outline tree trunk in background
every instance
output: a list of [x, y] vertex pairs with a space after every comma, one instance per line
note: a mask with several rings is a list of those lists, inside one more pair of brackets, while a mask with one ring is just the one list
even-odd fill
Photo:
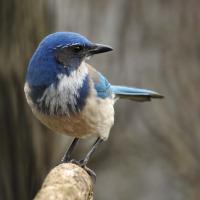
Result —
[[0, 20], [1, 24], [0, 31], [0, 119], [1, 117], [0, 130], [1, 135], [0, 144], [0, 199], [10, 200], [13, 199], [27, 200], [32, 198], [40, 184], [44, 175], [44, 168], [48, 168], [48, 160], [44, 158], [42, 152], [48, 151], [40, 148], [41, 144], [36, 142], [36, 139], [40, 141], [43, 136], [37, 132], [42, 128], [32, 120], [32, 115], [26, 105], [23, 91], [24, 79], [24, 73], [30, 57], [39, 41], [46, 35], [50, 28], [48, 19], [47, 6], [45, 6], [45, 1], [33, 0], [29, 1], [21, 0], [1, 0], [0, 5]]
[[[48, 170], [58, 162], [68, 141], [65, 136], [50, 134], [48, 130], [35, 120], [25, 101], [23, 92], [24, 74], [28, 61], [36, 46], [42, 37], [51, 31], [72, 31], [81, 33], [96, 42], [108, 44], [114, 47], [115, 51], [111, 53], [95, 56], [90, 62], [100, 71], [105, 74], [113, 84], [122, 84], [153, 89], [165, 95], [165, 100], [156, 100], [149, 103], [137, 103], [122, 101], [116, 105], [116, 120], [109, 140], [99, 148], [90, 163], [90, 167], [97, 172], [96, 193], [96, 199], [123, 200], [129, 199], [146, 200], [153, 200], [157, 199], [166, 200], [199, 200], [200, 192], [200, 127], [199, 123], [200, 113], [200, 100], [199, 89], [200, 81], [199, 58], [200, 34], [200, 2], [194, 0], [190, 1], [136, 0], [83, 0], [68, 0], [26, 1], [2, 0], [0, 4], [1, 11], [0, 16], [1, 23], [0, 34], [0, 115], [1, 119], [0, 128], [1, 132], [0, 149], [1, 154], [0, 171], [0, 199], [30, 199], [39, 187]], [[88, 147], [82, 147], [78, 153], [86, 152]]]

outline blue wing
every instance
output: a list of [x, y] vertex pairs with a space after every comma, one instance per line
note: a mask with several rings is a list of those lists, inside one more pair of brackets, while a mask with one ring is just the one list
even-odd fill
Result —
[[152, 97], [153, 98], [163, 98], [163, 96], [156, 92], [149, 90], [131, 87], [121, 86], [111, 85], [105, 77], [100, 73], [96, 70], [90, 66], [89, 67], [89, 73], [90, 77], [93, 81], [95, 89], [97, 93], [97, 96], [103, 99], [110, 97], [112, 97], [112, 93], [113, 94], [118, 98], [129, 99], [129, 100], [138, 101], [150, 101]]
[[97, 93], [97, 96], [100, 98], [104, 99], [112, 96], [112, 93], [111, 86], [107, 79], [99, 72], [90, 66], [89, 67], [89, 73], [90, 77], [92, 80], [94, 84], [94, 87]]
[[94, 85], [97, 92], [97, 96], [104, 99], [111, 96], [111, 86], [107, 79], [102, 75], [103, 74], [98, 73], [98, 77], [99, 75], [98, 79], [100, 79], [96, 82], [94, 82]]

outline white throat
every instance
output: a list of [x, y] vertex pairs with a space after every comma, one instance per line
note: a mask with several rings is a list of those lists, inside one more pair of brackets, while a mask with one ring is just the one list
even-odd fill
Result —
[[[76, 112], [77, 99], [79, 96], [79, 90], [82, 86], [85, 79], [88, 73], [88, 71], [87, 64], [83, 61], [77, 70], [74, 71], [68, 76], [64, 74], [59, 74], [57, 75], [58, 81], [56, 88], [54, 84], [52, 84], [45, 90], [43, 95], [38, 102], [42, 103], [44, 101], [47, 106], [49, 106], [49, 113], [53, 115], [57, 111], [62, 114], [66, 114], [69, 115], [71, 110], [72, 111]], [[70, 104], [70, 109], [69, 107]]]

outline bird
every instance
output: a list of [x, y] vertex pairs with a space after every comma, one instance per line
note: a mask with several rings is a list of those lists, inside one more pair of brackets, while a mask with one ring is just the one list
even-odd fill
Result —
[[[140, 102], [149, 101], [153, 98], [163, 98], [162, 95], [151, 90], [125, 86], [113, 85], [98, 71], [86, 62], [89, 58], [97, 54], [108, 52], [113, 50], [111, 46], [91, 42], [91, 41], [81, 34], [73, 32], [56, 32], [46, 36], [40, 43], [33, 54], [28, 65], [25, 80], [24, 90], [27, 101], [33, 113], [40, 122], [56, 133], [61, 133], [73, 137], [74, 139], [62, 158], [62, 162], [67, 162], [74, 161], [89, 171], [87, 172], [93, 174], [93, 172], [86, 166], [95, 150], [102, 142], [107, 140], [111, 129], [114, 123], [114, 104], [120, 99], [126, 99]], [[93, 136], [97, 138], [83, 160], [77, 161], [71, 158], [71, 155], [80, 138], [87, 138]]]

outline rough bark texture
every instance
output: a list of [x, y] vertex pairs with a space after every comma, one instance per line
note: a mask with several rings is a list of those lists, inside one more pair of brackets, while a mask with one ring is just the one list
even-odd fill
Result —
[[46, 199], [55, 200], [92, 200], [93, 198], [93, 185], [92, 181], [90, 177], [85, 170], [74, 164], [68, 163], [66, 164], [61, 164], [50, 171], [50, 172], [47, 176], [44, 181], [41, 189], [37, 194], [34, 200], [48, 200]]

